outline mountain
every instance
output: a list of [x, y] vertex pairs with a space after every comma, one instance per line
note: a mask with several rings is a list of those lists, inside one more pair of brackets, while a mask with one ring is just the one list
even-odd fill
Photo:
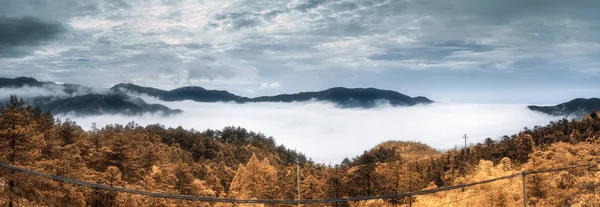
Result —
[[[176, 109], [174, 110], [159, 104], [148, 104], [139, 98], [131, 97], [123, 93], [95, 93], [91, 87], [75, 84], [58, 84], [51, 82], [42, 82], [33, 78], [25, 77], [17, 78], [0, 78], [0, 88], [6, 88], [10, 89], [28, 87], [46, 89], [48, 94], [29, 96], [22, 94], [18, 94], [18, 89], [16, 95], [20, 97], [25, 97], [26, 101], [31, 104], [40, 106], [45, 111], [49, 111], [54, 114], [59, 114], [72, 113], [83, 116], [90, 115], [112, 114], [137, 115], [148, 112], [153, 113], [157, 112], [166, 115], [181, 113], [181, 110]], [[8, 102], [8, 97], [0, 97], [0, 103]]]
[[172, 101], [191, 100], [199, 102], [227, 102], [234, 101], [240, 103], [247, 102], [248, 98], [238, 96], [230, 93], [226, 91], [214, 90], [207, 90], [201, 87], [193, 86], [184, 87], [175, 89], [170, 91], [162, 97], [163, 100], [168, 101]]
[[593, 112], [600, 111], [600, 99], [596, 98], [591, 98], [587, 99], [581, 98], [577, 98], [565, 103], [563, 103], [553, 106], [538, 106], [532, 105], [527, 107], [531, 110], [540, 112], [556, 116], [564, 116], [568, 115], [572, 116], [583, 117]]
[[169, 91], [162, 90], [148, 87], [144, 87], [129, 83], [112, 86], [111, 90], [119, 92], [129, 92], [154, 96], [165, 101], [175, 101], [190, 100], [200, 102], [235, 102], [239, 103], [256, 102], [301, 102], [314, 100], [331, 102], [342, 108], [370, 108], [375, 107], [381, 103], [388, 103], [394, 106], [412, 106], [418, 104], [428, 104], [434, 102], [425, 97], [412, 97], [390, 90], [384, 90], [372, 88], [348, 88], [338, 87], [316, 92], [304, 92], [293, 94], [284, 94], [272, 96], [265, 96], [253, 98], [241, 97], [226, 91], [212, 90], [208, 90], [201, 87], [191, 86], [179, 88]]
[[248, 101], [248, 98], [235, 95], [226, 91], [216, 90], [208, 90], [201, 87], [193, 86], [183, 87], [168, 91], [158, 89], [149, 87], [144, 87], [129, 83], [124, 84], [118, 84], [112, 87], [111, 86], [111, 90], [121, 92], [130, 92], [140, 94], [145, 94], [156, 97], [162, 100], [167, 101], [177, 101], [190, 100], [198, 102], [234, 102], [243, 103]]
[[145, 87], [137, 85], [130, 83], [122, 83], [114, 86], [110, 88], [112, 91], [119, 92], [128, 92], [140, 94], [146, 94], [150, 96], [159, 97], [159, 98], [164, 96], [168, 91], [163, 90], [150, 87]]
[[345, 108], [355, 108], [353, 107], [368, 108], [375, 107], [381, 103], [388, 103], [394, 106], [412, 106], [418, 104], [428, 104], [434, 102], [424, 97], [419, 97], [411, 98], [411, 97], [392, 90], [384, 90], [373, 88], [351, 88], [335, 87], [323, 91], [313, 92], [305, 92], [294, 94], [285, 94], [273, 96], [264, 96], [251, 99], [252, 102], [298, 102], [314, 100], [319, 101], [326, 101], [334, 103], [339, 106]]
[[386, 150], [392, 150], [396, 152], [396, 156], [404, 160], [404, 161], [408, 161], [421, 160], [427, 158], [438, 158], [441, 154], [439, 151], [425, 144], [417, 142], [408, 141], [404, 141], [390, 140], [391, 141], [386, 141], [379, 144], [370, 150], [370, 152], [375, 152]]
[[[27, 98], [29, 103], [39, 105], [44, 109], [56, 113], [73, 113], [83, 115], [112, 114], [123, 114], [130, 115], [148, 112], [161, 112], [168, 115], [180, 112], [179, 110], [174, 110], [162, 105], [145, 103], [142, 99], [133, 99], [128, 94], [144, 94], [155, 97], [164, 101], [180, 101], [189, 100], [199, 102], [233, 102], [238, 103], [269, 102], [282, 102], [287, 103], [294, 102], [317, 101], [330, 102], [341, 108], [371, 108], [376, 107], [380, 104], [389, 104], [393, 106], [412, 106], [418, 104], [428, 104], [434, 102], [427, 98], [420, 96], [414, 98], [395, 91], [372, 88], [350, 88], [336, 87], [321, 91], [290, 94], [283, 94], [272, 96], [264, 96], [253, 98], [239, 96], [223, 90], [209, 90], [196, 86], [190, 86], [178, 88], [171, 90], [165, 90], [149, 87], [145, 87], [129, 83], [118, 84], [103, 92], [97, 93], [90, 87], [74, 84], [58, 84], [51, 82], [43, 82], [27, 77], [17, 78], [0, 78], [0, 88], [11, 88], [34, 87], [43, 88], [49, 92]], [[8, 97], [0, 97], [1, 102]]]
[[135, 98], [129, 97], [123, 94], [86, 94], [88, 95], [79, 96], [53, 101], [42, 106], [43, 110], [52, 112], [54, 114], [59, 114], [74, 113], [77, 115], [92, 115], [113, 114], [136, 115], [149, 112], [154, 113], [158, 112], [167, 115], [177, 114], [183, 112], [180, 110], [174, 110], [159, 104], [148, 104], [140, 98]]
[[92, 93], [92, 89], [93, 88], [77, 84], [57, 84], [53, 82], [45, 82], [39, 81], [34, 78], [28, 77], [18, 77], [16, 78], [0, 78], [0, 88], [12, 88], [33, 87], [37, 87], [58, 90], [62, 91], [69, 95], [76, 94], [85, 94]]
[[20, 77], [16, 78], [0, 78], [0, 88], [18, 88], [26, 86], [36, 87], [40, 87], [45, 84], [42, 82], [40, 82], [33, 78], [27, 77]]

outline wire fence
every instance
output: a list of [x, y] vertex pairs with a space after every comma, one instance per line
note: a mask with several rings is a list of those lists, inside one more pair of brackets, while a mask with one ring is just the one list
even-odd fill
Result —
[[585, 167], [592, 167], [600, 163], [592, 163], [576, 165], [565, 167], [548, 169], [533, 171], [524, 171], [509, 175], [486, 180], [458, 185], [441, 187], [434, 189], [415, 191], [373, 196], [367, 196], [343, 198], [323, 199], [286, 200], [268, 199], [239, 199], [231, 198], [209, 197], [162, 193], [123, 188], [104, 185], [58, 176], [48, 174], [10, 165], [5, 163], [0, 163], [0, 167], [15, 171], [24, 173], [35, 176], [46, 178], [79, 186], [88, 187], [97, 190], [102, 190], [134, 194], [159, 198], [175, 199], [179, 200], [196, 201], [216, 203], [249, 204], [327, 204], [343, 202], [362, 201], [384, 199], [392, 199], [410, 197], [412, 200], [412, 196], [431, 194], [485, 184], [507, 179], [522, 177], [523, 183], [524, 206], [526, 205], [525, 190], [525, 177], [528, 175], [556, 172]]

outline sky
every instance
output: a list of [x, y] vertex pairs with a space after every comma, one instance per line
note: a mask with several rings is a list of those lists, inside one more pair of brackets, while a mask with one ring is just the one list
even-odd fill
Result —
[[288, 1], [266, 0], [231, 1], [221, 0], [0, 0], [0, 77], [30, 76], [40, 80], [82, 84], [97, 87], [106, 87], [125, 82], [166, 89], [190, 85], [223, 90], [248, 97], [319, 90], [337, 86], [350, 87], [372, 87], [395, 90], [411, 96], [426, 96], [433, 100], [444, 102], [514, 104], [557, 104], [574, 98], [600, 96], [600, 0], [496, 0], [492, 1], [470, 0], [297, 0]]

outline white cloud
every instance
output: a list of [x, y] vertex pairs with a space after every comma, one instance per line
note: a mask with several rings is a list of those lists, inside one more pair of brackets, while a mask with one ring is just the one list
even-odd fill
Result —
[[85, 128], [89, 128], [93, 122], [101, 126], [114, 123], [127, 124], [130, 120], [142, 125], [158, 123], [172, 127], [180, 126], [202, 130], [210, 128], [217, 129], [232, 125], [241, 126], [254, 131], [259, 131], [268, 136], [273, 136], [277, 142], [293, 149], [297, 149], [319, 162], [340, 162], [343, 156], [357, 155], [381, 142], [388, 140], [410, 140], [423, 142], [437, 148], [445, 149], [463, 145], [462, 135], [466, 133], [469, 137], [468, 143], [480, 142], [487, 137], [496, 138], [501, 135], [514, 133], [526, 126], [543, 125], [551, 121], [553, 117], [530, 111], [523, 105], [450, 104], [441, 103], [411, 107], [394, 107], [384, 106], [372, 109], [344, 109], [336, 108], [331, 104], [314, 102], [306, 103], [259, 103], [253, 104], [180, 102], [163, 102], [146, 97], [147, 102], [159, 103], [183, 110], [183, 114], [171, 117], [163, 117], [148, 115], [137, 117], [109, 116], [85, 117], [70, 117]]
[[278, 82], [274, 82], [270, 83], [266, 82], [264, 82], [260, 84], [261, 89], [266, 89], [270, 88], [273, 89], [280, 88], [281, 86]]
[[251, 94], [255, 94], [257, 92], [255, 90], [249, 89], [244, 89], [243, 92]]
[[48, 85], [44, 87], [32, 87], [28, 86], [17, 88], [0, 88], [0, 99], [5, 99], [9, 97], [16, 94], [20, 98], [25, 98], [23, 99], [38, 97], [47, 97], [52, 96], [65, 97], [70, 96], [64, 92], [62, 86], [56, 86]]

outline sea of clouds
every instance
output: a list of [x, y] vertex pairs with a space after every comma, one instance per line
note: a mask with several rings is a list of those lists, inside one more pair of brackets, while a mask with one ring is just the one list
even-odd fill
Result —
[[140, 116], [131, 116], [110, 115], [83, 117], [60, 115], [61, 119], [70, 118], [88, 130], [94, 122], [99, 126], [116, 123], [123, 124], [133, 121], [143, 126], [158, 123], [170, 127], [180, 126], [201, 131], [207, 129], [221, 129], [226, 126], [239, 126], [274, 137], [277, 143], [304, 153], [315, 161], [323, 163], [338, 163], [345, 157], [353, 157], [384, 141], [391, 140], [420, 141], [440, 150], [444, 150], [464, 145], [463, 134], [467, 134], [469, 143], [482, 142], [486, 137], [496, 138], [506, 134], [513, 134], [526, 127], [532, 127], [536, 125], [544, 125], [557, 118], [528, 110], [525, 104], [485, 104], [439, 103], [409, 107], [394, 107], [387, 105], [369, 109], [341, 109], [330, 103], [318, 102], [286, 103], [202, 103], [190, 101], [172, 102], [164, 102], [151, 97], [142, 97], [146, 102], [163, 104], [171, 108], [184, 110], [183, 114], [166, 117], [154, 114], [147, 114]]

